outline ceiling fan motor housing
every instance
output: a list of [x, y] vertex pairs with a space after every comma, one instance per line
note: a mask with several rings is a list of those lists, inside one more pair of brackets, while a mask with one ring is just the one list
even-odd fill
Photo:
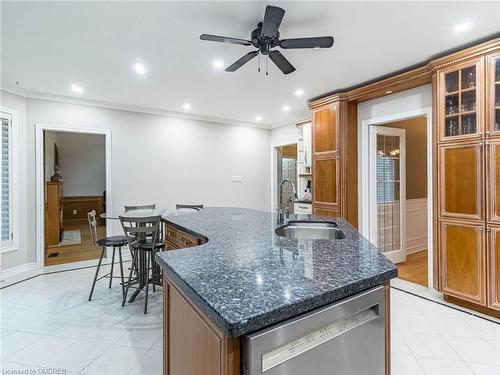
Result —
[[255, 30], [252, 31], [250, 40], [252, 41], [252, 45], [260, 50], [263, 55], [268, 55], [271, 49], [279, 45], [279, 35], [280, 37], [279, 30], [273, 38], [269, 38], [265, 37], [262, 33], [262, 22], [260, 22]]

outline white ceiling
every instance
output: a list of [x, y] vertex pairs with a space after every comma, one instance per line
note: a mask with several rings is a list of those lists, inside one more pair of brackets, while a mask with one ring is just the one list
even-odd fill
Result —
[[[257, 124], [256, 115], [262, 115], [262, 124], [272, 127], [308, 117], [307, 99], [335, 90], [355, 85], [423, 61], [438, 53], [500, 32], [500, 2], [310, 2], [304, 1], [271, 3], [285, 8], [286, 12], [280, 31], [283, 38], [330, 35], [335, 37], [334, 47], [328, 50], [287, 50], [283, 52], [298, 70], [285, 77], [271, 62], [269, 77], [256, 71], [257, 58], [233, 74], [212, 68], [213, 59], [221, 59], [228, 66], [253, 48], [235, 45], [199, 41], [199, 34], [208, 33], [247, 39], [263, 15], [267, 2], [91, 2], [11, 2], [1, 1], [1, 70], [2, 86], [9, 87], [19, 80], [19, 87], [29, 92], [40, 92], [64, 96], [73, 96], [134, 107], [143, 107], [174, 112], [184, 112], [232, 122]], [[139, 60], [148, 68], [145, 76], [135, 75], [133, 66]], [[76, 95], [68, 89], [73, 82], [83, 86], [84, 94]], [[295, 88], [302, 88], [306, 94], [300, 98], [294, 97]], [[193, 106], [188, 112], [182, 108], [187, 101]], [[281, 111], [284, 104], [291, 107], [288, 113]]]

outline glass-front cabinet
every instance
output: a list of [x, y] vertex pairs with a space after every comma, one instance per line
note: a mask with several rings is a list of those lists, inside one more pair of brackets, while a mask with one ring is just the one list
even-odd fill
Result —
[[486, 105], [487, 107], [486, 132], [488, 136], [500, 136], [500, 54], [499, 54], [488, 57], [486, 69], [486, 85], [487, 96]]
[[482, 118], [482, 102], [483, 72], [484, 74], [482, 59], [477, 59], [440, 72], [438, 76], [438, 120], [440, 137], [440, 141], [452, 141], [470, 138], [481, 138], [483, 133]]

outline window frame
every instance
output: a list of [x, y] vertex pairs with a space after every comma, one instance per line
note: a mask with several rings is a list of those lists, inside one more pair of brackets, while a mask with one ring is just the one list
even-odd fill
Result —
[[1, 250], [1, 254], [19, 250], [19, 202], [18, 193], [19, 189], [18, 176], [18, 128], [19, 130], [18, 114], [17, 110], [1, 106], [0, 107], [0, 115], [3, 119], [5, 115], [10, 117], [9, 142], [9, 169], [9, 201], [11, 216], [11, 240], [8, 246], [1, 245], [1, 241], [0, 239]]

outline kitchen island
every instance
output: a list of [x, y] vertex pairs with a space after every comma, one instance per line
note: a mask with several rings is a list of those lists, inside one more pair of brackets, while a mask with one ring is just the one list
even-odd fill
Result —
[[[178, 248], [176, 250], [158, 253], [156, 259], [164, 271], [164, 374], [239, 374], [246, 370], [244, 356], [249, 335], [339, 302], [383, 285], [384, 304], [376, 309], [384, 317], [385, 333], [381, 342], [385, 372], [389, 374], [389, 296], [388, 281], [397, 275], [397, 268], [343, 218], [316, 217], [312, 215], [292, 215], [290, 221], [333, 222], [346, 238], [332, 240], [287, 238], [277, 235], [275, 230], [283, 225], [277, 223], [276, 215], [268, 212], [236, 208], [207, 208], [194, 214], [164, 217], [167, 249]], [[265, 374], [278, 374], [278, 365]]]

